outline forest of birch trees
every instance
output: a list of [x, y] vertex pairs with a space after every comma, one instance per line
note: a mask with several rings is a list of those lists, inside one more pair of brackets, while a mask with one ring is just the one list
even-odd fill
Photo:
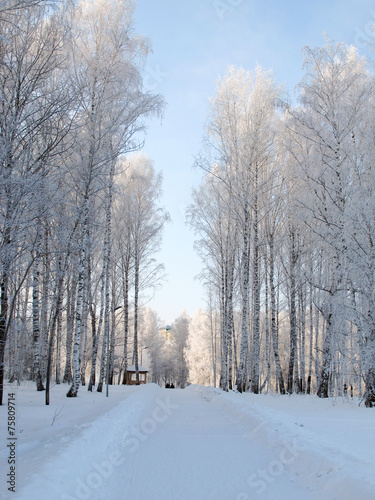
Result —
[[[44, 391], [48, 405], [50, 383], [68, 383], [67, 396], [76, 396], [80, 385], [101, 391], [105, 380], [113, 381], [115, 363], [119, 378], [125, 373], [128, 358], [138, 364], [137, 322], [140, 299], [145, 290], [155, 287], [163, 274], [163, 267], [155, 261], [154, 255], [160, 244], [162, 227], [169, 217], [160, 204], [162, 176], [155, 171], [152, 160], [138, 152], [144, 141], [144, 118], [162, 114], [164, 103], [161, 97], [144, 90], [142, 73], [149, 47], [148, 41], [135, 33], [132, 18], [134, 7], [133, 1], [81, 0], [74, 2], [51, 2], [28, 0], [8, 0], [0, 5], [0, 93], [1, 97], [0, 134], [0, 397], [2, 401], [4, 375], [11, 381], [35, 380], [37, 391]], [[114, 358], [115, 344], [120, 351]], [[131, 338], [129, 330], [130, 318], [132, 322]]]
[[207, 289], [206, 346], [210, 351], [211, 381], [223, 388], [256, 393], [271, 389], [280, 393], [306, 393], [326, 397], [333, 395], [360, 395], [368, 407], [375, 406], [375, 100], [374, 75], [354, 48], [327, 39], [324, 47], [304, 49], [304, 76], [298, 87], [298, 100], [293, 104], [274, 80], [272, 74], [258, 67], [252, 72], [232, 66], [218, 82], [216, 94], [210, 101], [202, 151], [196, 158], [196, 165], [205, 173], [201, 185], [194, 191], [193, 202], [188, 211], [188, 221], [197, 234], [196, 247], [205, 264], [201, 277]]
[[210, 101], [202, 148], [194, 163], [204, 173], [187, 213], [187, 221], [196, 234], [196, 248], [205, 265], [200, 276], [206, 288], [207, 308], [190, 319], [183, 315], [173, 323], [174, 339], [169, 345], [161, 336], [157, 314], [143, 307], [143, 297], [158, 286], [165, 270], [154, 257], [161, 244], [162, 230], [169, 217], [161, 203], [162, 175], [155, 170], [152, 160], [140, 152], [145, 137], [145, 119], [163, 114], [164, 98], [147, 90], [142, 77], [149, 48], [149, 41], [134, 32], [132, 0], [5, 0], [0, 5], [0, 402], [2, 404], [4, 381], [33, 380], [49, 405], [51, 384], [66, 383], [68, 397], [76, 397], [80, 386], [101, 392], [105, 383], [125, 383], [128, 363], [140, 365], [147, 349], [152, 382], [183, 387], [189, 382], [218, 385], [225, 390], [316, 394], [320, 397], [358, 395], [369, 408], [375, 404], [375, 87], [370, 65], [354, 48], [327, 39], [323, 47], [304, 49], [304, 74], [293, 102], [269, 72], [258, 66], [253, 72], [232, 66], [218, 82], [215, 96]]

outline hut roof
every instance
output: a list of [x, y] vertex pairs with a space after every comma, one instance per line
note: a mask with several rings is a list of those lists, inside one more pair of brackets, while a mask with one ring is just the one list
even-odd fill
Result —
[[[148, 372], [148, 370], [142, 366], [140, 365], [138, 365], [138, 371], [141, 372]], [[131, 365], [131, 366], [127, 368], [127, 371], [134, 371], [135, 373], [136, 369], [135, 365]]]

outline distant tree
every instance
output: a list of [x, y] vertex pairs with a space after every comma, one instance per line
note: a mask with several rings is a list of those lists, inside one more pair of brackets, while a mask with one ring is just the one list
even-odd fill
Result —
[[[160, 278], [160, 274], [163, 269], [162, 265], [155, 263], [154, 254], [160, 245], [163, 226], [170, 216], [157, 204], [161, 194], [161, 188], [162, 176], [154, 171], [152, 161], [144, 155], [140, 154], [128, 158], [126, 169], [123, 174], [123, 193], [128, 200], [128, 204], [131, 208], [131, 214], [129, 232], [131, 243], [134, 278], [134, 324], [133, 363], [136, 368], [136, 381], [139, 385], [139, 374], [138, 367], [139, 363], [138, 338], [139, 298], [142, 288], [155, 286]], [[119, 210], [122, 205], [118, 205]]]
[[204, 311], [199, 309], [191, 319], [189, 326], [189, 334], [186, 352], [186, 358], [189, 371], [189, 382], [202, 385], [216, 385], [215, 377], [216, 373], [216, 362], [215, 343], [218, 343], [218, 334], [219, 329], [218, 318], [212, 317], [214, 311]]
[[[205, 140], [206, 148], [195, 164], [215, 178], [214, 186], [219, 194], [220, 203], [225, 206], [228, 227], [226, 247], [231, 249], [227, 257], [222, 260], [221, 265], [228, 266], [223, 273], [223, 285], [222, 326], [223, 330], [222, 369], [222, 386], [232, 388], [233, 383], [232, 370], [236, 365], [236, 355], [233, 312], [234, 296], [241, 295], [241, 309], [242, 313], [240, 358], [238, 370], [235, 375], [237, 389], [244, 391], [250, 378], [251, 391], [258, 393], [260, 380], [260, 364], [261, 279], [262, 243], [263, 236], [261, 224], [265, 211], [269, 210], [274, 173], [273, 165], [277, 155], [277, 137], [279, 119], [276, 105], [280, 92], [271, 75], [258, 67], [254, 73], [247, 72], [241, 68], [231, 67], [223, 79], [219, 79], [216, 95], [211, 101], [209, 118]], [[250, 309], [252, 310], [251, 333], [251, 349], [249, 345], [249, 321]], [[202, 200], [209, 190], [202, 183]], [[239, 280], [239, 288], [235, 290], [235, 279]], [[236, 231], [236, 239], [231, 235]], [[207, 211], [202, 218], [207, 217]]]
[[184, 313], [172, 323], [172, 342], [173, 348], [172, 348], [175, 364], [175, 381], [176, 387], [181, 388], [186, 387], [188, 376], [188, 368], [186, 356], [187, 346], [189, 334], [189, 328], [190, 320]]
[[166, 339], [160, 334], [161, 325], [161, 321], [158, 317], [156, 312], [147, 307], [142, 309], [143, 325], [144, 334], [142, 336], [142, 343], [144, 358], [147, 353], [147, 358], [151, 366], [147, 366], [143, 360], [143, 365], [150, 370], [149, 376], [151, 382], [161, 385], [164, 379], [164, 373], [166, 358]]
[[216, 174], [216, 166], [213, 170], [203, 181], [199, 189], [193, 191], [193, 204], [187, 209], [187, 220], [200, 238], [195, 244], [196, 248], [204, 263], [205, 267], [202, 273], [202, 278], [209, 289], [216, 293], [220, 314], [220, 386], [227, 391], [232, 385], [232, 349], [234, 332], [233, 311], [235, 279], [236, 249], [238, 242], [238, 231], [237, 224], [232, 224], [231, 213], [231, 205], [232, 201]]

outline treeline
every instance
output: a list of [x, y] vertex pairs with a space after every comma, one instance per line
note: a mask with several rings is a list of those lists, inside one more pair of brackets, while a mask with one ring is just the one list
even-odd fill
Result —
[[148, 380], [161, 386], [168, 387], [184, 388], [187, 384], [189, 376], [187, 353], [187, 347], [188, 343], [190, 318], [184, 314], [175, 319], [171, 326], [162, 326], [156, 312], [145, 306], [142, 311], [142, 325], [140, 339], [141, 343], [140, 348], [141, 355], [148, 371]]
[[213, 374], [219, 362], [218, 376], [221, 388], [258, 393], [269, 388], [284, 393], [315, 393], [321, 397], [354, 393], [364, 397], [366, 406], [375, 406], [375, 108], [374, 75], [368, 70], [366, 61], [358, 55], [356, 49], [328, 40], [325, 46], [315, 49], [305, 48], [304, 76], [299, 86], [298, 105], [292, 105], [269, 73], [258, 67], [254, 72], [232, 67], [218, 83], [216, 94], [212, 100], [204, 138], [204, 148], [195, 162], [206, 174], [199, 188], [194, 193], [194, 201], [188, 212], [188, 220], [198, 236], [196, 246], [205, 264], [202, 277], [206, 284], [209, 309], [209, 341]]
[[[163, 271], [153, 257], [160, 244], [161, 230], [168, 217], [159, 204], [162, 180], [147, 157], [128, 154], [140, 149], [144, 140], [144, 117], [161, 113], [164, 105], [162, 98], [143, 89], [142, 70], [148, 50], [148, 42], [134, 32], [132, 17], [134, 5], [131, 0], [80, 0], [76, 2], [7, 1], [0, 5], [0, 96], [0, 362], [0, 396], [2, 400], [4, 371], [10, 380], [34, 379], [38, 390], [46, 390], [47, 405], [51, 378], [71, 384], [68, 396], [76, 396], [80, 384], [101, 389], [108, 365], [109, 379], [113, 379], [116, 323], [121, 316], [122, 355], [119, 369], [125, 374], [128, 355], [138, 364], [138, 313], [140, 297], [145, 289], [156, 286]], [[129, 343], [129, 322], [132, 321], [132, 339]], [[92, 370], [87, 381], [86, 370]]]

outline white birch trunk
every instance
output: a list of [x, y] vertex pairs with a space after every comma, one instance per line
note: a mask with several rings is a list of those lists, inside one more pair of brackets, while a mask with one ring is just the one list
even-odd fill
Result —
[[299, 295], [300, 325], [300, 336], [301, 340], [300, 347], [300, 354], [299, 358], [300, 366], [300, 391], [305, 394], [306, 390], [306, 362], [305, 358], [306, 344], [306, 319], [305, 298], [306, 294], [305, 285], [300, 287]]
[[267, 253], [264, 255], [264, 259], [265, 291], [265, 346], [265, 351], [266, 373], [265, 378], [260, 388], [260, 393], [262, 393], [264, 389], [268, 392], [268, 387], [270, 382], [271, 374], [270, 350], [271, 348], [271, 339], [269, 323], [269, 291], [268, 270]]
[[[81, 348], [80, 359], [81, 359], [80, 363], [81, 367], [81, 385], [84, 386], [86, 385], [86, 370], [87, 348], [88, 341], [87, 328], [88, 307], [87, 298], [87, 283], [83, 291], [82, 319], [82, 331]], [[85, 273], [86, 277], [87, 275], [86, 271]]]
[[[99, 343], [101, 332], [103, 320], [104, 308], [104, 273], [102, 272], [100, 279], [101, 284], [100, 301], [100, 312], [99, 319], [98, 328], [96, 328], [96, 309], [92, 303], [92, 299], [90, 299], [90, 314], [91, 318], [92, 344], [92, 350], [91, 369], [89, 383], [88, 387], [88, 391], [92, 392], [92, 389], [96, 382], [96, 365]], [[90, 294], [91, 297], [91, 291]]]
[[122, 264], [122, 286], [123, 298], [124, 320], [124, 341], [123, 356], [124, 372], [122, 384], [127, 384], [128, 353], [128, 346], [129, 324], [129, 282], [130, 260], [130, 251], [124, 260], [123, 257]]
[[116, 310], [115, 306], [116, 302], [116, 280], [115, 271], [112, 274], [112, 296], [111, 319], [111, 327], [110, 344], [110, 348], [109, 357], [110, 355], [109, 364], [109, 383], [111, 386], [114, 382], [114, 366], [115, 352], [116, 340], [115, 336], [116, 328]]
[[56, 383], [58, 386], [61, 382], [61, 352], [62, 330], [62, 312], [61, 307], [58, 312], [57, 323], [56, 352], [56, 373], [55, 375], [56, 379]]
[[291, 228], [289, 234], [290, 245], [289, 252], [289, 260], [290, 262], [289, 269], [290, 289], [289, 287], [290, 303], [290, 309], [289, 313], [290, 319], [290, 338], [289, 361], [288, 379], [287, 390], [290, 395], [294, 390], [295, 369], [297, 354], [297, 329], [296, 306], [296, 273], [297, 255], [294, 229]]
[[135, 274], [134, 279], [134, 332], [133, 355], [133, 362], [135, 366], [136, 374], [136, 385], [139, 385], [139, 375], [138, 352], [138, 311], [139, 289], [139, 258], [138, 254], [137, 243], [135, 243], [135, 259], [134, 270]]
[[247, 368], [249, 351], [248, 332], [247, 326], [248, 316], [249, 286], [250, 262], [249, 228], [249, 211], [246, 203], [244, 211], [244, 223], [243, 246], [242, 261], [243, 273], [242, 296], [242, 312], [241, 335], [240, 362], [237, 377], [237, 390], [240, 392], [245, 392], [248, 378]]
[[253, 246], [254, 244], [253, 261], [253, 301], [254, 305], [253, 322], [253, 332], [252, 355], [251, 389], [252, 393], [259, 394], [259, 386], [260, 368], [259, 364], [260, 360], [260, 281], [259, 277], [260, 265], [259, 236], [259, 228], [258, 199], [257, 190], [258, 186], [257, 177], [257, 170], [256, 172], [255, 188], [254, 215], [253, 225], [254, 229], [254, 239]]
[[[312, 390], [312, 376], [313, 356], [314, 334], [314, 321], [313, 310], [314, 312], [313, 303], [313, 288], [310, 283], [309, 290], [309, 331], [310, 335], [309, 348], [309, 363], [308, 370], [307, 387], [307, 391], [306, 389], [307, 394], [311, 394]], [[310, 275], [312, 279], [312, 264], [311, 262]]]
[[77, 288], [77, 283], [75, 279], [71, 277], [70, 283], [68, 282], [67, 300], [67, 304], [66, 333], [66, 353], [64, 375], [63, 379], [63, 383], [71, 383], [73, 379], [72, 374], [72, 368], [71, 361], [72, 357], [73, 337], [73, 332], [75, 323], [74, 319], [75, 313], [76, 298]]
[[[33, 300], [33, 338], [34, 360], [34, 375], [36, 386], [37, 391], [43, 391], [44, 387], [41, 373], [40, 358], [40, 323], [39, 300], [39, 281], [40, 273], [39, 269], [40, 265], [40, 258], [38, 254], [35, 259], [34, 265], [33, 286], [33, 292], [32, 296]], [[39, 250], [36, 251], [39, 253]]]
[[41, 368], [43, 373], [45, 373], [48, 360], [47, 361], [48, 345], [48, 319], [49, 297], [49, 289], [51, 278], [49, 247], [49, 237], [48, 220], [43, 220], [43, 257], [41, 261], [43, 271], [41, 293], [42, 291], [40, 313], [40, 336], [41, 358]]
[[285, 394], [285, 388], [283, 374], [281, 368], [279, 353], [279, 346], [278, 323], [277, 319], [278, 315], [276, 300], [276, 296], [275, 281], [274, 277], [275, 273], [274, 241], [273, 233], [269, 239], [269, 246], [270, 256], [269, 271], [270, 291], [271, 313], [271, 332], [274, 356], [276, 368], [276, 381], [280, 394]]
[[88, 240], [87, 236], [88, 232], [89, 214], [89, 202], [88, 195], [86, 195], [84, 208], [83, 229], [83, 238], [82, 247], [80, 253], [80, 265], [78, 281], [75, 323], [75, 329], [73, 345], [73, 380], [72, 385], [66, 396], [69, 397], [77, 397], [80, 381], [81, 374], [80, 371], [80, 347], [82, 327], [83, 299], [87, 265], [86, 259], [87, 259]]

